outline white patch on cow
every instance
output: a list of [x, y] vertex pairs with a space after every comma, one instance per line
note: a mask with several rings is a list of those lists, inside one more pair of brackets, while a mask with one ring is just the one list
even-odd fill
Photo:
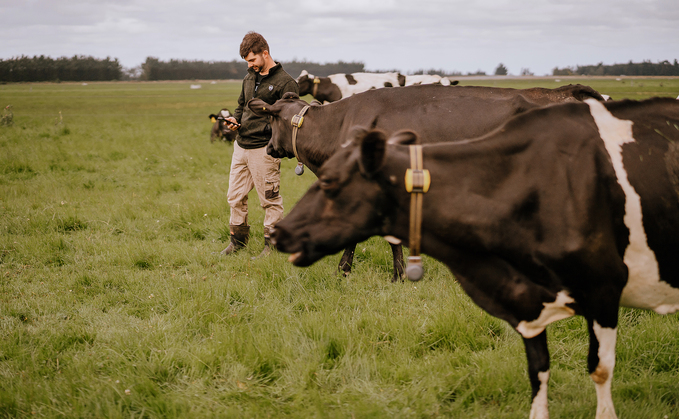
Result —
[[612, 399], [611, 390], [611, 386], [615, 364], [615, 351], [617, 335], [617, 328], [606, 328], [602, 327], [595, 321], [592, 328], [599, 343], [598, 355], [599, 361], [598, 365], [594, 372], [590, 375], [595, 384], [597, 399], [597, 404], [596, 419], [617, 419]]
[[605, 101], [609, 101], [610, 100], [610, 96], [608, 95], [603, 94], [601, 95]]
[[402, 242], [402, 240], [390, 235], [382, 237], [391, 244], [396, 245], [400, 245]]
[[548, 386], [550, 371], [538, 372], [538, 378], [541, 384], [538, 392], [532, 402], [529, 419], [549, 419], [548, 402]]
[[333, 83], [339, 88], [343, 98], [375, 88], [383, 88], [385, 83], [390, 83], [394, 87], [399, 87], [398, 77], [398, 73], [394, 72], [388, 73], [353, 73], [351, 74], [357, 83], [353, 85], [350, 85], [344, 73], [330, 75], [329, 77], [332, 83]]
[[405, 86], [417, 85], [426, 84], [432, 84], [439, 83], [446, 86], [450, 86], [450, 80], [444, 77], [437, 75], [408, 75], [406, 77]]
[[525, 338], [531, 338], [536, 336], [542, 332], [546, 326], [556, 321], [570, 317], [575, 314], [574, 310], [566, 305], [575, 301], [566, 291], [560, 291], [557, 295], [555, 301], [551, 303], [543, 303], [544, 307], [537, 319], [532, 321], [521, 321], [515, 329]]
[[622, 144], [635, 141], [632, 134], [632, 121], [622, 120], [616, 118], [607, 110], [603, 104], [593, 99], [584, 100], [590, 107], [591, 112], [612, 162], [617, 179], [625, 194], [625, 209], [624, 222], [630, 231], [629, 244], [625, 251], [623, 259], [629, 270], [629, 278], [621, 297], [621, 305], [629, 307], [655, 310], [658, 314], [669, 314], [679, 310], [679, 289], [671, 287], [668, 283], [660, 281], [658, 264], [654, 253], [648, 245], [647, 238], [642, 222], [643, 214], [641, 206], [640, 197], [630, 183], [622, 160]]
[[224, 109], [220, 111], [220, 115], [225, 118], [232, 116], [229, 110], [228, 109]]

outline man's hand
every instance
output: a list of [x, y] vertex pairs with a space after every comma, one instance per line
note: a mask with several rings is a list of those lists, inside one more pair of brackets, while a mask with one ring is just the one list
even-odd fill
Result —
[[240, 127], [240, 125], [234, 117], [229, 117], [224, 119], [227, 124], [227, 126], [230, 130], [235, 131], [239, 129]]

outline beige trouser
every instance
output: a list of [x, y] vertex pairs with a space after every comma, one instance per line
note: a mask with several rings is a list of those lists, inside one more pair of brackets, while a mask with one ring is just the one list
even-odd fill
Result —
[[243, 149], [234, 141], [234, 149], [231, 164], [227, 197], [231, 209], [229, 225], [247, 225], [248, 203], [248, 194], [255, 187], [260, 203], [265, 212], [264, 224], [265, 232], [273, 227], [283, 216], [283, 200], [280, 194], [280, 159], [273, 158], [266, 153], [266, 147], [255, 149]]

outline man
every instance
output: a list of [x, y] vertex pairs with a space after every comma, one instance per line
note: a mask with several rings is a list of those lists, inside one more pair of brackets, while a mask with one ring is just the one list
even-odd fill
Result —
[[253, 98], [258, 98], [270, 104], [274, 103], [287, 92], [299, 93], [299, 88], [295, 80], [277, 63], [272, 59], [267, 41], [257, 32], [248, 32], [240, 45], [240, 54], [248, 64], [248, 73], [244, 78], [238, 104], [233, 116], [226, 119], [232, 123], [228, 128], [239, 131], [234, 146], [231, 165], [227, 198], [230, 208], [230, 244], [220, 254], [229, 255], [244, 247], [248, 243], [249, 227], [247, 219], [248, 209], [248, 193], [255, 187], [262, 207], [265, 211], [264, 226], [264, 248], [259, 257], [270, 254], [270, 234], [273, 227], [283, 216], [282, 198], [280, 194], [280, 159], [273, 158], [266, 153], [266, 148], [271, 136], [271, 128], [266, 118], [257, 116], [245, 105]]

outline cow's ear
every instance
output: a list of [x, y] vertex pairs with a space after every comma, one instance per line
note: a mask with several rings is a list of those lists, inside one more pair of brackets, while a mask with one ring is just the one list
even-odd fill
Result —
[[373, 130], [368, 132], [367, 132], [361, 141], [361, 153], [359, 163], [361, 173], [369, 177], [373, 175], [383, 166], [385, 158], [386, 142], [386, 134], [380, 130]]
[[418, 135], [414, 131], [406, 130], [401, 130], [392, 135], [389, 139], [388, 144], [406, 145], [417, 144], [419, 143], [419, 139]]
[[261, 116], [272, 115], [276, 115], [280, 112], [279, 108], [274, 109], [274, 106], [268, 104], [260, 99], [252, 98], [247, 104], [248, 108], [253, 111], [256, 115]]
[[217, 117], [218, 116], [214, 114], [210, 114], [209, 117], [211, 119], [216, 119]]
[[362, 140], [367, 136], [368, 131], [365, 127], [361, 126], [355, 126], [351, 128], [349, 135], [349, 140], [344, 146], [351, 144], [352, 142], [356, 144], [360, 144]]
[[298, 95], [299, 94], [297, 94], [293, 92], [285, 92], [281, 99], [300, 99]]

